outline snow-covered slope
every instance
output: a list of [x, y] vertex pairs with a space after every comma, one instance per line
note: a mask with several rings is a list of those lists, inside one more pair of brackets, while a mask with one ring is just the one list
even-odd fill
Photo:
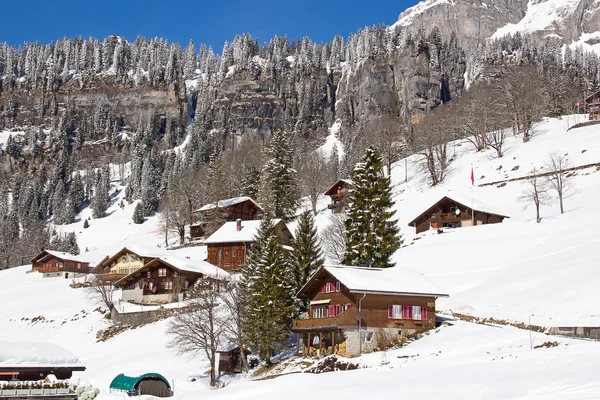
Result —
[[[179, 356], [168, 346], [167, 320], [122, 333], [104, 342], [96, 343], [96, 332], [109, 324], [83, 289], [71, 289], [67, 280], [42, 278], [37, 274], [26, 274], [26, 266], [0, 272], [0, 281], [6, 284], [0, 292], [0, 341], [41, 341], [53, 343], [73, 353], [88, 369], [75, 375], [103, 389], [99, 399], [119, 399], [123, 396], [107, 393], [110, 380], [119, 373], [160, 372], [174, 383], [177, 399], [218, 398], [227, 399], [304, 398], [308, 395], [342, 395], [348, 398], [392, 395], [402, 386], [403, 393], [427, 394], [428, 398], [442, 395], [447, 398], [599, 398], [600, 388], [593, 369], [600, 354], [600, 343], [569, 340], [533, 333], [533, 345], [558, 340], [558, 347], [530, 350], [529, 332], [510, 327], [488, 326], [455, 321], [419, 341], [385, 355], [389, 364], [381, 365], [382, 353], [366, 355], [356, 361], [371, 368], [320, 375], [295, 374], [273, 380], [252, 382], [242, 376], [232, 380], [221, 390], [208, 390], [206, 379], [207, 364], [202, 356], [191, 358]], [[448, 176], [441, 185], [432, 189], [418, 168], [416, 157], [407, 158], [406, 184], [403, 159], [392, 170], [397, 215], [407, 246], [400, 249], [394, 257], [398, 264], [417, 270], [451, 295], [438, 301], [438, 308], [447, 315], [448, 311], [520, 321], [545, 326], [600, 325], [598, 316], [600, 275], [596, 221], [600, 214], [597, 204], [600, 193], [600, 172], [594, 167], [579, 170], [573, 178], [577, 189], [565, 202], [566, 213], [561, 215], [555, 203], [542, 207], [542, 223], [536, 224], [532, 207], [524, 209], [518, 198], [526, 185], [522, 180], [473, 188], [473, 199], [511, 217], [500, 224], [457, 229], [440, 234], [432, 230], [419, 235], [407, 224], [441, 196], [448, 194], [471, 199], [470, 170], [474, 166], [476, 185], [527, 176], [534, 167], [541, 168], [550, 152], [561, 151], [576, 166], [600, 162], [600, 128], [593, 126], [566, 131], [582, 115], [547, 120], [536, 125], [531, 142], [523, 143], [519, 137], [509, 137], [504, 157], [498, 159], [492, 151], [476, 153], [467, 141], [458, 141], [447, 147], [453, 158]], [[130, 221], [134, 205], [119, 206], [123, 192], [118, 192], [105, 219], [91, 219], [89, 229], [82, 229], [82, 220], [61, 229], [77, 231], [81, 249], [89, 248], [88, 256], [99, 259], [127, 245], [164, 249], [164, 236], [155, 217], [138, 226]], [[201, 259], [206, 249], [192, 246], [172, 253]], [[330, 214], [325, 199], [319, 202], [318, 228], [325, 226]], [[87, 218], [88, 209], [79, 218]]]

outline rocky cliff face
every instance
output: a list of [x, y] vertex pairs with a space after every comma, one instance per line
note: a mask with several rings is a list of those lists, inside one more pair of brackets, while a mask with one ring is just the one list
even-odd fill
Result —
[[496, 30], [510, 23], [516, 23], [524, 17], [527, 9], [528, 0], [425, 0], [401, 13], [395, 25], [403, 27], [414, 34], [418, 34], [419, 30], [429, 31], [435, 25], [446, 38], [455, 33], [460, 45], [466, 49], [473, 49], [480, 43], [494, 34]]

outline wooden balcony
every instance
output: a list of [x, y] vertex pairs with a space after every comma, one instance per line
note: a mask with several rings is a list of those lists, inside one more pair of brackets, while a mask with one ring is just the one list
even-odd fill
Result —
[[357, 309], [352, 308], [335, 317], [327, 318], [313, 318], [294, 320], [292, 324], [292, 331], [298, 332], [299, 331], [330, 331], [339, 329], [343, 327], [357, 327], [359, 322], [354, 319]]
[[51, 267], [47, 268], [43, 267], [39, 267], [38, 269], [37, 267], [37, 272], [42, 273], [59, 272], [59, 268], [57, 267]]

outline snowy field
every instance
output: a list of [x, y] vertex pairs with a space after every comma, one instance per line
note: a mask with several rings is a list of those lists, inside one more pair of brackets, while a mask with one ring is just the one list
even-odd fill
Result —
[[[551, 399], [600, 399], [600, 384], [596, 376], [600, 347], [598, 342], [566, 339], [533, 333], [511, 327], [482, 325], [454, 320], [423, 338], [395, 351], [366, 355], [354, 360], [367, 368], [351, 371], [322, 374], [293, 374], [266, 381], [252, 381], [245, 376], [224, 379], [228, 384], [220, 390], [209, 390], [206, 376], [207, 364], [201, 356], [194, 358], [179, 356], [167, 346], [166, 320], [122, 333], [104, 342], [96, 343], [96, 332], [109, 324], [83, 289], [71, 289], [67, 280], [42, 278], [37, 274], [26, 274], [26, 266], [0, 272], [0, 281], [6, 284], [0, 292], [0, 340], [42, 341], [56, 344], [75, 354], [88, 369], [75, 375], [101, 389], [100, 399], [123, 399], [122, 395], [108, 393], [108, 385], [115, 375], [159, 372], [172, 382], [178, 399], [216, 398], [221, 399], [303, 399], [309, 396], [341, 395], [346, 398], [385, 397], [398, 393], [419, 395], [424, 398]], [[596, 250], [600, 237], [593, 223], [599, 215], [600, 172], [593, 168], [579, 170], [573, 180], [577, 189], [565, 202], [566, 213], [561, 216], [557, 202], [541, 207], [542, 222], [536, 225], [534, 209], [517, 201], [526, 184], [522, 181], [473, 188], [473, 198], [499, 213], [511, 216], [501, 224], [451, 230], [441, 234], [431, 231], [418, 235], [408, 223], [445, 194], [471, 199], [470, 165], [474, 165], [476, 185], [524, 176], [543, 166], [549, 153], [556, 151], [567, 154], [573, 166], [600, 162], [600, 126], [593, 126], [566, 131], [576, 118], [550, 119], [537, 125], [530, 143], [509, 137], [504, 157], [497, 159], [493, 150], [477, 153], [466, 140], [449, 145], [448, 152], [453, 158], [448, 176], [442, 184], [432, 189], [418, 169], [415, 156], [408, 159], [407, 183], [402, 159], [392, 171], [397, 214], [406, 245], [395, 254], [395, 261], [427, 276], [451, 296], [436, 303], [443, 317], [453, 312], [527, 322], [548, 327], [569, 325], [600, 326], [600, 270], [600, 256]], [[81, 228], [90, 211], [84, 210], [76, 223], [60, 229], [77, 232], [80, 247], [93, 260], [99, 260], [125, 246], [141, 246], [164, 252], [164, 233], [159, 230], [157, 217], [150, 218], [142, 225], [134, 225], [131, 218], [135, 204], [119, 206], [123, 191], [117, 193], [105, 219], [91, 219], [89, 229]], [[203, 258], [206, 248], [192, 247], [174, 251], [174, 255]], [[316, 217], [320, 228], [327, 224], [330, 211], [326, 209], [327, 199], [318, 202], [322, 213]], [[529, 349], [548, 341], [558, 341], [558, 347]]]

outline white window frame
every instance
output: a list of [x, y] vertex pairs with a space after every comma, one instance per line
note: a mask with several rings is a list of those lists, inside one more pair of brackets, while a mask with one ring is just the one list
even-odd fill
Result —
[[341, 290], [341, 284], [338, 280], [335, 285], [335, 288], [336, 292], [340, 292]]
[[158, 271], [158, 275], [159, 277], [163, 277], [167, 276], [167, 268], [161, 267]]

